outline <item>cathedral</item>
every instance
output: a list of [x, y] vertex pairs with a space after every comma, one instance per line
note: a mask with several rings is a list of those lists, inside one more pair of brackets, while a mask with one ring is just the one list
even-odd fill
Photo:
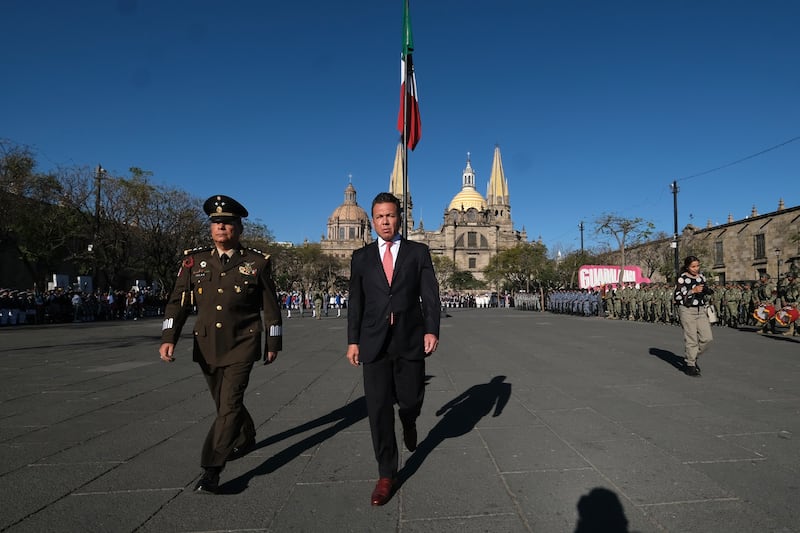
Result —
[[[438, 230], [426, 231], [422, 222], [414, 228], [413, 206], [409, 190], [408, 209], [405, 218], [408, 239], [425, 243], [430, 249], [432, 254], [448, 257], [454, 262], [458, 270], [471, 272], [476, 279], [483, 279], [483, 271], [489, 264], [490, 259], [499, 252], [528, 241], [525, 229], [515, 230], [513, 226], [509, 193], [499, 146], [496, 145], [486, 197], [476, 189], [475, 172], [471, 165], [469, 154], [461, 178], [461, 189], [452, 199], [443, 216], [443, 222]], [[321, 242], [322, 250], [330, 255], [348, 259], [354, 250], [372, 242], [370, 215], [357, 203], [355, 189], [350, 182], [345, 190], [345, 202], [335, 209], [328, 221], [326, 236]], [[403, 202], [403, 172], [402, 145], [398, 143], [388, 190]]]

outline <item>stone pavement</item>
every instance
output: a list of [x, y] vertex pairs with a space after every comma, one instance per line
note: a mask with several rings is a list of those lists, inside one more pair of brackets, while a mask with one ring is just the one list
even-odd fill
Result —
[[361, 372], [345, 362], [345, 318], [291, 319], [285, 321], [285, 350], [273, 365], [255, 367], [245, 401], [258, 426], [257, 450], [225, 468], [221, 496], [196, 495], [191, 490], [199, 475], [199, 451], [214, 410], [203, 379], [190, 357], [191, 339], [185, 334], [172, 365], [158, 361], [159, 320], [0, 329], [0, 531], [22, 532], [233, 531], [573, 532], [583, 517], [579, 531], [701, 532], [800, 531], [800, 390], [800, 338], [764, 337], [748, 332], [714, 328], [716, 341], [701, 363], [703, 377], [691, 379], [678, 371], [683, 335], [676, 327], [500, 309], [455, 309], [443, 320], [440, 350], [428, 360], [429, 383], [419, 428], [421, 443], [414, 455], [404, 451], [400, 487], [386, 507], [372, 508], [368, 501], [377, 475], [362, 396]]

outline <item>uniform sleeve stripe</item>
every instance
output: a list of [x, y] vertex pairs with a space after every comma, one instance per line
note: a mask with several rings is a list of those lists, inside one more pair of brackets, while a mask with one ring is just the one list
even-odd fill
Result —
[[162, 323], [162, 331], [168, 329], [172, 329], [173, 327], [174, 322], [174, 318], [166, 318]]
[[269, 336], [274, 337], [278, 337], [282, 336], [282, 326], [278, 325], [271, 325], [269, 329]]

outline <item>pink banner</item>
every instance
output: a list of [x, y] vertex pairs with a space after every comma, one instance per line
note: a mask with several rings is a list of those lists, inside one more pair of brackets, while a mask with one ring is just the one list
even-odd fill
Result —
[[[608, 265], [585, 265], [580, 267], [578, 275], [579, 288], [590, 288], [610, 285], [615, 287], [618, 283], [620, 267]], [[623, 277], [623, 283], [634, 283], [638, 285], [645, 283], [651, 283], [650, 279], [643, 276], [640, 267], [636, 266], [625, 266]]]

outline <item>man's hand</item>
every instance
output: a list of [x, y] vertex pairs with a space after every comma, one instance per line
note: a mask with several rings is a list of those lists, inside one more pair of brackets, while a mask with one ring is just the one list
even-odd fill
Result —
[[354, 366], [359, 366], [359, 344], [349, 344], [346, 356], [350, 363]]
[[174, 357], [174, 353], [175, 343], [162, 343], [159, 349], [160, 357], [162, 361], [168, 362], [172, 362], [176, 359]]
[[431, 354], [438, 348], [438, 339], [436, 335], [432, 334], [424, 334], [424, 352], [427, 356]]
[[265, 351], [263, 360], [263, 364], [266, 365], [271, 363], [277, 358], [278, 354], [278, 352], [274, 351]]

